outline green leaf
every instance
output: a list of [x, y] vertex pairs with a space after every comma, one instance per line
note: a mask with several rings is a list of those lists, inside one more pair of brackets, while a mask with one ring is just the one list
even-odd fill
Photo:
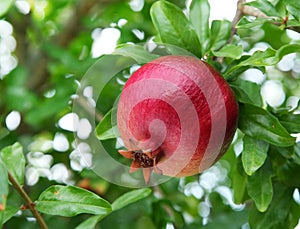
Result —
[[213, 50], [217, 50], [226, 44], [230, 36], [231, 27], [232, 23], [230, 21], [224, 20], [214, 20], [212, 23], [210, 37], [210, 42], [209, 49]]
[[84, 221], [75, 228], [76, 229], [94, 229], [98, 222], [106, 216], [107, 215], [99, 215], [101, 216], [95, 215], [97, 216], [92, 216], [86, 220]]
[[299, 22], [300, 20], [300, 5], [298, 0], [285, 0], [286, 7], [289, 13], [293, 15]]
[[137, 201], [146, 197], [151, 194], [151, 189], [147, 188], [143, 188], [145, 189], [140, 189], [132, 191], [129, 192], [124, 194], [117, 199], [112, 203], [112, 207], [113, 211], [115, 211], [125, 207], [126, 206]]
[[194, 27], [200, 42], [202, 54], [206, 52], [206, 48], [209, 42], [209, 22], [210, 10], [210, 6], [207, 0], [194, 0], [191, 2], [189, 15], [190, 21]]
[[243, 47], [241, 45], [237, 46], [232, 44], [228, 44], [224, 46], [218, 51], [214, 51], [212, 52], [215, 56], [220, 57], [228, 57], [234, 59], [240, 59], [243, 53]]
[[115, 123], [112, 119], [112, 113], [115, 112], [116, 112], [116, 108], [112, 108], [103, 118], [99, 124], [97, 126], [95, 132], [96, 130], [96, 135], [99, 140], [103, 140], [112, 139], [117, 137], [119, 132], [117, 127], [116, 120]]
[[261, 212], [265, 212], [270, 204], [272, 200], [273, 194], [273, 188], [271, 179], [272, 177], [272, 173], [271, 166], [269, 161], [267, 161], [258, 171], [248, 178], [247, 188], [249, 196], [253, 199], [256, 205], [257, 209]]
[[21, 143], [15, 143], [14, 145], [6, 147], [1, 150], [0, 155], [7, 169], [13, 177], [15, 179], [16, 179], [21, 186], [24, 182], [25, 162], [26, 164], [25, 158], [23, 152], [23, 147], [19, 144]]
[[[6, 206], [6, 208], [4, 212], [3, 213], [3, 224], [5, 223], [14, 216], [15, 216], [20, 209], [20, 207], [12, 206]], [[0, 224], [1, 226], [1, 222]]]
[[2, 139], [8, 135], [9, 135], [10, 132], [5, 128], [0, 128], [0, 141]]
[[283, 126], [290, 132], [293, 133], [299, 133], [300, 131], [300, 114], [286, 114], [278, 116], [278, 118]]
[[67, 217], [71, 217], [82, 213], [86, 213], [98, 215], [105, 215], [111, 212], [111, 206], [108, 202], [97, 195], [91, 192], [81, 188], [73, 186], [68, 186], [54, 185], [45, 190], [39, 197], [36, 203], [36, 209], [41, 212], [52, 215], [58, 215]]
[[280, 49], [276, 50], [269, 48], [264, 51], [257, 51], [251, 56], [237, 65], [231, 68], [226, 74], [229, 74], [239, 68], [243, 66], [271, 66], [276, 64], [286, 55], [292, 53], [300, 52], [300, 45], [298, 44], [288, 44], [286, 45], [281, 47]]
[[14, 0], [1, 0], [0, 3], [0, 17], [1, 17], [7, 12], [14, 2]]
[[269, 149], [269, 144], [266, 142], [261, 140], [257, 140], [250, 137], [246, 135], [243, 139], [243, 144], [242, 161], [244, 169], [247, 175], [251, 176], [252, 175], [263, 165], [267, 157], [268, 147]]
[[138, 64], [143, 64], [151, 61], [159, 57], [158, 55], [152, 54], [145, 50], [142, 46], [134, 44], [122, 44], [118, 46], [113, 53], [114, 54], [122, 55], [123, 56], [130, 57], [136, 61], [137, 61]]
[[169, 2], [165, 1], [156, 1], [152, 6], [150, 12], [151, 17], [154, 25], [159, 35], [162, 42], [180, 47], [186, 49], [191, 52], [200, 57], [201, 55], [201, 47], [196, 33], [194, 29], [180, 8]]
[[272, 202], [269, 207], [267, 211], [263, 213], [257, 211], [255, 207], [251, 208], [249, 216], [249, 223], [251, 228], [259, 229], [263, 229], [286, 228], [286, 223], [289, 219], [287, 218], [290, 211], [291, 204], [293, 203], [292, 194], [292, 190], [284, 184], [274, 184], [274, 194]]
[[0, 157], [0, 225], [1, 227], [4, 222], [4, 213], [6, 206], [6, 201], [8, 193], [8, 177], [6, 168], [1, 159]]
[[253, 19], [245, 16], [243, 17], [242, 17], [236, 26], [237, 29], [250, 29], [254, 27], [261, 26], [267, 21], [271, 20], [270, 19], [264, 18], [255, 18]]
[[249, 5], [258, 9], [262, 12], [268, 16], [274, 16], [279, 17], [281, 16], [278, 12], [276, 8], [268, 1], [264, 0], [257, 0], [248, 3], [245, 5]]
[[287, 22], [286, 26], [289, 27], [300, 27], [300, 22], [295, 19], [289, 19]]
[[232, 185], [234, 198], [234, 202], [237, 204], [241, 204], [244, 203], [246, 194], [247, 181], [247, 177], [243, 169], [241, 164], [242, 164], [240, 160], [238, 160], [238, 162], [234, 164], [231, 174], [232, 178]]
[[280, 146], [284, 147], [293, 145], [295, 142], [295, 138], [291, 137], [287, 131], [280, 123], [278, 119], [269, 112], [259, 107], [253, 105], [247, 104], [240, 104], [240, 108], [239, 127], [241, 131], [250, 136], [257, 139], [266, 141], [273, 145]]
[[259, 85], [253, 82], [252, 82], [238, 78], [238, 79], [230, 83], [230, 85], [234, 92], [236, 97], [239, 102], [252, 104], [260, 107], [261, 105], [262, 107], [262, 100], [260, 90], [261, 89]]

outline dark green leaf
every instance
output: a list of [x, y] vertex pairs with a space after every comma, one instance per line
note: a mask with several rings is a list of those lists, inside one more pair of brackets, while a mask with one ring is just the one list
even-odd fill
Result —
[[243, 139], [243, 144], [242, 161], [245, 172], [250, 176], [258, 170], [264, 163], [267, 157], [268, 147], [269, 149], [269, 144], [266, 142], [261, 140], [257, 140], [250, 137], [246, 135]]
[[116, 112], [116, 108], [114, 108], [108, 112], [103, 118], [96, 128], [96, 135], [99, 140], [105, 140], [115, 138], [119, 135], [117, 126], [116, 121], [113, 121], [112, 117], [112, 113], [115, 112]]
[[254, 138], [266, 141], [274, 145], [284, 147], [293, 145], [295, 142], [295, 138], [291, 137], [287, 130], [282, 126], [277, 118], [267, 111], [259, 107], [248, 104], [240, 104], [240, 108], [239, 127], [241, 131], [250, 136]]
[[218, 57], [228, 57], [234, 59], [240, 59], [243, 53], [243, 47], [241, 45], [237, 46], [232, 44], [228, 44], [224, 46], [219, 50], [217, 51], [213, 51], [213, 54]]
[[283, 126], [290, 132], [293, 133], [299, 133], [300, 131], [300, 114], [286, 114], [278, 116], [278, 118]]
[[274, 16], [279, 17], [281, 16], [273, 5], [269, 1], [263, 0], [255, 0], [257, 1], [253, 1], [246, 4], [249, 5], [258, 9], [262, 12], [268, 16]]
[[234, 198], [234, 202], [237, 204], [241, 204], [244, 203], [246, 194], [247, 180], [247, 176], [244, 171], [241, 164], [242, 164], [239, 159], [238, 163], [235, 163], [232, 169], [231, 175], [232, 177], [232, 185]]
[[272, 171], [271, 166], [269, 161], [267, 161], [258, 171], [248, 178], [247, 188], [249, 196], [253, 199], [256, 205], [257, 209], [261, 212], [265, 212], [270, 204], [272, 200], [273, 194], [273, 188], [271, 179], [272, 177]]
[[285, 185], [281, 184], [275, 184], [274, 187], [274, 194], [273, 199], [267, 211], [263, 213], [257, 211], [255, 207], [251, 208], [249, 216], [249, 223], [252, 228], [259, 229], [263, 229], [286, 228], [286, 224], [287, 218], [292, 202], [293, 202], [292, 197], [292, 190]]
[[92, 216], [77, 226], [75, 229], [94, 229], [98, 222], [106, 216], [104, 215], [99, 215], [101, 216], [95, 215], [97, 216]]
[[125, 207], [126, 206], [137, 201], [146, 197], [151, 194], [151, 189], [147, 188], [143, 188], [145, 189], [140, 189], [132, 191], [129, 192], [124, 194], [117, 199], [112, 203], [112, 207], [113, 211], [115, 211]]
[[[206, 225], [202, 227], [202, 226], [195, 227], [195, 229], [201, 229], [199, 228], [208, 229], [215, 229], [219, 228], [226, 229], [235, 229], [242, 228], [243, 225], [247, 222], [248, 216], [248, 211], [246, 210], [244, 211], [232, 211], [222, 212], [222, 214], [216, 214], [214, 218]], [[190, 229], [190, 227], [186, 227], [185, 229]]]
[[14, 2], [13, 0], [1, 0], [0, 3], [0, 17], [2, 17], [9, 9]]
[[10, 133], [6, 128], [0, 128], [0, 140], [5, 137]]
[[217, 50], [219, 49], [226, 44], [230, 36], [231, 27], [232, 23], [230, 21], [224, 20], [214, 20], [211, 27], [210, 42], [209, 49], [213, 50]]
[[194, 0], [191, 2], [189, 15], [190, 21], [194, 27], [200, 42], [202, 53], [206, 53], [206, 48], [209, 42], [209, 22], [210, 10], [210, 6], [207, 0]]
[[183, 13], [181, 9], [169, 2], [165, 1], [156, 1], [152, 6], [150, 12], [153, 23], [159, 35], [162, 42], [180, 47], [186, 49], [191, 52], [200, 57], [201, 55], [201, 48], [196, 32]]
[[130, 57], [136, 61], [137, 61], [138, 64], [143, 64], [151, 61], [159, 57], [158, 55], [152, 54], [146, 51], [142, 46], [133, 44], [122, 44], [117, 47], [113, 53], [114, 54], [122, 55], [123, 56]]
[[14, 145], [6, 147], [1, 150], [0, 155], [7, 169], [17, 182], [21, 185], [24, 183], [25, 162], [25, 158], [23, 152], [23, 147], [19, 144], [21, 143], [15, 143]]
[[82, 213], [86, 213], [98, 215], [105, 215], [111, 212], [111, 206], [108, 202], [97, 195], [91, 192], [81, 188], [73, 186], [67, 186], [55, 185], [50, 187], [41, 194], [36, 202], [36, 209], [43, 213], [54, 215], [58, 215], [62, 216], [71, 217]]
[[261, 105], [262, 107], [262, 100], [260, 90], [261, 89], [259, 85], [253, 82], [252, 82], [245, 80], [239, 78], [239, 79], [236, 80], [230, 83], [230, 85], [235, 93], [236, 97], [239, 102], [245, 103], [249, 103], [260, 107]]

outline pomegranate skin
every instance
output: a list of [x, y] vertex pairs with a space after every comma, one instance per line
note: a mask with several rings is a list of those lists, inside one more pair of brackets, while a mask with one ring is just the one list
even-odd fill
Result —
[[[175, 56], [171, 55], [158, 58], [142, 66], [128, 79], [121, 94], [118, 105], [117, 122], [121, 138], [129, 151], [138, 151], [149, 152], [153, 154], [151, 158], [155, 159], [151, 166], [156, 166], [161, 174], [176, 177], [188, 176], [200, 173], [215, 163], [226, 151], [230, 145], [237, 126], [238, 114], [238, 105], [230, 87], [220, 74], [208, 64], [194, 57], [186, 56]], [[150, 167], [141, 165], [130, 156], [125, 156], [134, 160], [132, 172], [140, 167], [145, 168]]]

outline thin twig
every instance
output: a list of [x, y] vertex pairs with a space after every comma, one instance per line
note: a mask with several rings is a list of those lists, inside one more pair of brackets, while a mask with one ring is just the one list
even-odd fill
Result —
[[12, 173], [8, 172], [8, 176], [9, 180], [20, 195], [24, 200], [26, 203], [28, 207], [31, 211], [37, 220], [37, 221], [42, 229], [48, 229], [48, 227], [45, 222], [41, 215], [40, 214], [36, 209], [34, 205], [34, 203], [27, 194], [22, 187], [14, 178], [11, 174]]

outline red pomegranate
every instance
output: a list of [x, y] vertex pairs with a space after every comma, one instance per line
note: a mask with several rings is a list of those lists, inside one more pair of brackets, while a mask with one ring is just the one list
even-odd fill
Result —
[[128, 150], [119, 150], [120, 155], [133, 160], [130, 169], [130, 173], [142, 168], [145, 181], [149, 182], [152, 171], [161, 174], [174, 177], [188, 176], [200, 173], [215, 163], [227, 150], [231, 142], [236, 129], [238, 117], [238, 106], [231, 88], [219, 73], [206, 63], [194, 57], [186, 56], [175, 56], [171, 55], [158, 58], [142, 66], [130, 77], [125, 85], [119, 100], [117, 115], [117, 122], [120, 134]]

